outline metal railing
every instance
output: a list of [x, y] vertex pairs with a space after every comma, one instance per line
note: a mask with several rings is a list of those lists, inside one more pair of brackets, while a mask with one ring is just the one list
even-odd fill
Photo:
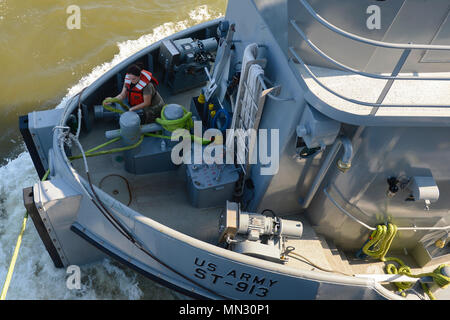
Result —
[[418, 44], [406, 44], [383, 42], [365, 38], [345, 31], [332, 24], [319, 15], [314, 10], [306, 0], [299, 0], [300, 3], [315, 20], [328, 29], [344, 37], [364, 44], [391, 49], [403, 50], [402, 54], [397, 62], [391, 75], [386, 75], [364, 72], [348, 66], [330, 57], [314, 44], [301, 29], [295, 20], [290, 20], [290, 23], [294, 29], [313, 51], [327, 61], [347, 72], [365, 77], [383, 80], [387, 80], [385, 85], [376, 102], [369, 102], [353, 99], [345, 96], [331, 89], [321, 81], [301, 58], [294, 47], [289, 47], [289, 51], [312, 79], [321, 87], [332, 94], [342, 99], [355, 104], [370, 107], [402, 107], [406, 106], [413, 107], [417, 106], [421, 107], [448, 108], [450, 105], [416, 105], [394, 104], [384, 104], [382, 103], [396, 80], [421, 81], [450, 81], [450, 77], [418, 77], [399, 76], [400, 71], [407, 60], [412, 50], [441, 50], [450, 51], [450, 46], [440, 45]]
[[[323, 189], [323, 192], [328, 199], [343, 213], [351, 219], [364, 227], [369, 230], [372, 231], [376, 230], [376, 227], [372, 227], [366, 224], [362, 221], [354, 216], [340, 205], [329, 193], [327, 189], [329, 188], [327, 187]], [[436, 227], [419, 227], [415, 226], [409, 227], [398, 227], [397, 230], [402, 231], [421, 231], [425, 230], [430, 231], [449, 231], [450, 229], [450, 225], [446, 225], [448, 226]]]

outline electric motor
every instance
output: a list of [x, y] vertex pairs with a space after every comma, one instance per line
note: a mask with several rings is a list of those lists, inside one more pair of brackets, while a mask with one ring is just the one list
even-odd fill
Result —
[[282, 219], [275, 217], [268, 217], [260, 214], [256, 214], [241, 212], [239, 215], [239, 228], [237, 233], [242, 234], [249, 234], [249, 240], [259, 240], [260, 236], [264, 235], [291, 238], [301, 238], [303, 229], [301, 222]]
[[259, 214], [245, 212], [241, 212], [239, 204], [227, 201], [226, 210], [220, 217], [219, 228], [220, 237], [218, 243], [227, 243], [231, 250], [250, 256], [256, 257], [280, 263], [284, 263], [288, 260], [282, 257], [282, 253], [286, 238], [297, 239], [301, 238], [303, 230], [302, 222], [283, 219], [276, 217], [270, 217]]
[[217, 40], [214, 38], [210, 38], [202, 40], [194, 40], [190, 38], [184, 38], [186, 39], [172, 40], [166, 40], [162, 42], [159, 58], [160, 63], [164, 65], [166, 70], [171, 71], [177, 66], [184, 64], [196, 62], [201, 64], [206, 63], [212, 58], [210, 54], [216, 50], [218, 46]]
[[220, 237], [219, 242], [226, 241], [226, 238], [235, 238], [238, 234], [243, 236], [245, 235], [248, 240], [253, 241], [260, 240], [260, 236], [281, 237], [294, 239], [298, 239], [302, 237], [303, 227], [301, 222], [297, 221], [282, 219], [275, 217], [268, 217], [260, 214], [241, 212], [238, 203], [228, 202], [226, 210], [222, 215], [219, 223]]
[[205, 69], [209, 70], [215, 58], [215, 52], [218, 47], [218, 41], [214, 38], [210, 38], [202, 40], [195, 40], [191, 38], [183, 38], [185, 39], [167, 40], [162, 41], [159, 52], [158, 61], [164, 70], [163, 83], [169, 87], [172, 94], [187, 90], [204, 85], [208, 79]]

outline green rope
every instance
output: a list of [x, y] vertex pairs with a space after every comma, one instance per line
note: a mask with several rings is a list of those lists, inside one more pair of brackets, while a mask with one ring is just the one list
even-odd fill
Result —
[[[85, 152], [85, 157], [91, 157], [125, 151], [133, 149], [137, 147], [142, 143], [144, 136], [162, 138], [171, 140], [173, 138], [171, 137], [159, 134], [147, 133], [143, 133], [136, 144], [130, 146], [115, 148], [109, 150], [94, 152], [100, 149], [120, 140], [120, 136], [110, 140], [100, 145], [90, 149]], [[164, 115], [164, 110], [167, 105], [163, 107], [161, 114], [161, 118], [157, 118], [155, 121], [168, 131], [173, 132], [179, 129], [185, 129], [189, 131], [193, 126], [192, 113], [187, 111], [182, 105], [184, 115], [182, 118], [174, 120], [167, 120]], [[106, 105], [106, 103], [115, 102], [119, 103], [120, 105], [128, 110], [128, 108], [120, 99], [114, 98], [108, 98], [103, 101], [103, 107], [112, 112], [124, 113], [124, 111]], [[212, 142], [193, 135], [190, 135], [194, 141], [200, 144], [208, 144]], [[84, 155], [78, 155], [69, 157], [69, 160], [81, 159]], [[178, 135], [182, 137], [182, 134]]]
[[[372, 232], [367, 243], [363, 246], [362, 251], [367, 255], [374, 258], [379, 259], [382, 261], [394, 261], [399, 264], [398, 268], [393, 264], [388, 264], [385, 269], [388, 274], [397, 274], [404, 275], [415, 278], [432, 277], [434, 282], [441, 288], [446, 288], [450, 283], [450, 277], [443, 275], [441, 271], [446, 265], [442, 264], [432, 272], [413, 275], [410, 268], [399, 258], [391, 257], [386, 257], [386, 255], [389, 250], [393, 240], [397, 233], [397, 226], [389, 222], [388, 225], [378, 225], [376, 230]], [[413, 283], [409, 282], [394, 282], [402, 296], [406, 296], [404, 291], [412, 287]], [[426, 284], [421, 282], [422, 287], [427, 295], [433, 300], [436, 298], [433, 295]]]
[[[183, 106], [181, 106], [183, 110], [184, 114], [181, 118], [173, 120], [168, 120], [165, 116], [164, 110], [167, 106], [166, 104], [162, 109], [161, 114], [161, 118], [156, 118], [156, 123], [160, 124], [164, 129], [170, 132], [174, 132], [178, 129], [184, 129], [188, 130], [188, 131], [194, 127], [194, 123], [192, 119], [192, 113], [187, 111]], [[195, 142], [199, 144], [206, 145], [212, 142], [197, 136], [191, 134], [191, 139]], [[171, 137], [163, 136], [158, 136], [167, 139], [171, 139]], [[178, 137], [183, 135], [180, 134]]]
[[397, 232], [397, 227], [389, 222], [388, 226], [384, 225], [378, 225], [376, 230], [374, 230], [369, 238], [369, 240], [364, 246], [362, 250], [367, 255], [385, 262], [385, 257], [395, 236]]
[[[403, 263], [403, 261], [397, 258], [388, 258], [388, 261], [395, 261], [401, 266], [398, 268], [393, 264], [388, 264], [385, 268], [386, 272], [389, 274], [395, 274], [406, 275], [411, 276], [412, 275], [410, 267], [409, 267]], [[412, 287], [413, 283], [411, 282], [395, 282], [400, 294], [405, 297], [406, 295], [404, 291]]]
[[173, 132], [178, 129], [184, 129], [189, 130], [193, 128], [194, 124], [192, 118], [192, 113], [187, 111], [183, 106], [181, 106], [183, 110], [184, 115], [181, 118], [173, 120], [169, 120], [165, 117], [165, 113], [164, 112], [167, 105], [165, 105], [162, 109], [161, 114], [161, 118], [156, 118], [156, 123], [160, 124], [164, 129], [170, 132]]
[[[173, 120], [168, 120], [164, 115], [164, 111], [167, 105], [165, 105], [161, 112], [161, 118], [156, 118], [156, 123], [160, 124], [164, 129], [170, 132], [174, 132], [178, 129], [185, 129], [189, 131], [194, 126], [192, 118], [192, 113], [187, 111], [182, 105], [184, 114], [182, 118]], [[121, 99], [115, 98], [108, 98], [103, 101], [102, 105], [105, 109], [109, 111], [114, 112], [121, 114], [125, 111], [112, 107], [106, 103], [119, 103], [125, 110], [129, 110], [128, 106], [123, 103]], [[206, 145], [212, 142], [203, 138], [191, 135], [192, 140], [197, 143]], [[167, 139], [171, 140], [171, 137], [148, 133], [143, 134], [150, 137], [155, 137]]]
[[121, 99], [115, 98], [106, 98], [102, 103], [103, 108], [104, 108], [109, 111], [114, 112], [121, 114], [125, 112], [125, 111], [115, 108], [107, 104], [108, 103], [116, 103], [120, 104], [127, 112], [129, 109], [129, 107], [125, 104], [123, 103]]
[[[121, 138], [119, 137], [115, 138], [99, 146], [93, 148], [85, 152], [85, 156], [88, 157], [92, 157], [102, 155], [111, 154], [113, 153], [125, 151], [133, 149], [139, 146], [142, 142], [144, 138], [144, 134], [143, 136], [142, 134], [138, 142], [134, 144], [129, 146], [121, 147], [103, 151], [101, 151], [93, 153], [92, 152], [119, 140]], [[82, 158], [84, 156], [80, 154], [75, 156], [69, 157], [69, 160], [73, 160]]]
[[119, 137], [117, 137], [109, 141], [98, 146], [93, 148], [86, 151], [86, 153], [91, 153], [102, 148], [111, 144], [115, 142], [120, 140], [121, 139], [120, 135]]
[[161, 134], [145, 133], [144, 134], [145, 136], [152, 137], [167, 139], [169, 139], [170, 141], [171, 137], [162, 135]]
[[[447, 265], [442, 264], [433, 271], [434, 272], [423, 273], [415, 275], [411, 273], [411, 269], [403, 263], [403, 261], [397, 258], [391, 258], [388, 260], [393, 260], [397, 262], [400, 266], [398, 270], [394, 264], [388, 264], [386, 267], [386, 271], [390, 274], [396, 274], [405, 275], [410, 277], [415, 278], [431, 277], [436, 284], [441, 288], [446, 288], [450, 283], [450, 277], [443, 275], [441, 270]], [[410, 288], [413, 284], [409, 282], [396, 282], [396, 284], [399, 289], [400, 293], [404, 296], [403, 291]], [[421, 282], [421, 285], [425, 293], [429, 296], [431, 300], [435, 300], [435, 298], [431, 291], [425, 283]]]

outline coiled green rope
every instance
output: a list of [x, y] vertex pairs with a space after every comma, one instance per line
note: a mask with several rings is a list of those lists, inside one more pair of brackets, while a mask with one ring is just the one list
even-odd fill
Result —
[[104, 108], [109, 111], [114, 112], [121, 114], [125, 112], [125, 111], [113, 107], [107, 104], [110, 103], [117, 103], [120, 105], [127, 111], [129, 110], [129, 107], [125, 104], [123, 103], [121, 99], [115, 98], [106, 98], [102, 103], [103, 108]]
[[[180, 119], [168, 120], [165, 116], [164, 110], [167, 106], [166, 104], [162, 109], [161, 114], [161, 118], [156, 118], [156, 123], [160, 124], [164, 129], [170, 132], [174, 132], [178, 129], [184, 129], [188, 130], [188, 131], [194, 127], [194, 123], [192, 119], [192, 113], [187, 111], [183, 106], [181, 106], [183, 110], [184, 114]], [[194, 142], [205, 145], [211, 143], [211, 141], [196, 136], [191, 134], [190, 136]], [[167, 138], [171, 139], [170, 137], [160, 136], [159, 137]]]
[[369, 240], [362, 249], [365, 254], [374, 258], [379, 259], [386, 262], [385, 257], [397, 232], [397, 227], [390, 223], [387, 225], [378, 225], [375, 231], [374, 230], [369, 238]]
[[[374, 258], [379, 259], [382, 261], [394, 261], [400, 265], [398, 268], [393, 264], [388, 264], [385, 269], [388, 274], [397, 274], [404, 275], [415, 278], [432, 277], [434, 282], [441, 288], [446, 288], [450, 283], [450, 277], [445, 276], [441, 271], [446, 265], [442, 264], [432, 272], [413, 275], [410, 268], [399, 258], [391, 257], [386, 257], [386, 255], [389, 250], [393, 240], [397, 233], [397, 226], [389, 222], [388, 225], [378, 225], [376, 229], [371, 234], [367, 243], [363, 246], [362, 251], [367, 255]], [[403, 297], [407, 295], [403, 292], [412, 287], [412, 282], [395, 282], [395, 283]], [[435, 298], [426, 284], [421, 282], [422, 288], [433, 301]]]

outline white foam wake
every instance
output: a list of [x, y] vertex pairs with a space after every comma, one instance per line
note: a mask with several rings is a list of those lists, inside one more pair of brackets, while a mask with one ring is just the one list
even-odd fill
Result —
[[[21, 248], [7, 297], [7, 299], [157, 299], [169, 299], [177, 297], [169, 290], [161, 287], [130, 270], [108, 259], [102, 262], [87, 266], [81, 266], [81, 290], [68, 290], [66, 284], [67, 275], [65, 269], [56, 269], [29, 218]], [[6, 165], [0, 168], [0, 286], [3, 286], [9, 264], [20, 229], [25, 211], [22, 198], [22, 189], [33, 185], [38, 179], [28, 152], [23, 152], [16, 158], [8, 161]], [[169, 22], [155, 28], [152, 33], [143, 36], [138, 39], [117, 43], [119, 52], [112, 60], [94, 68], [89, 74], [85, 76], [75, 85], [69, 89], [67, 94], [57, 107], [64, 107], [68, 100], [82, 89], [92, 83], [107, 71], [128, 57], [151, 44], [163, 38], [196, 24], [219, 17], [221, 13], [211, 13], [206, 5], [192, 10], [189, 14], [189, 19], [177, 22]]]

